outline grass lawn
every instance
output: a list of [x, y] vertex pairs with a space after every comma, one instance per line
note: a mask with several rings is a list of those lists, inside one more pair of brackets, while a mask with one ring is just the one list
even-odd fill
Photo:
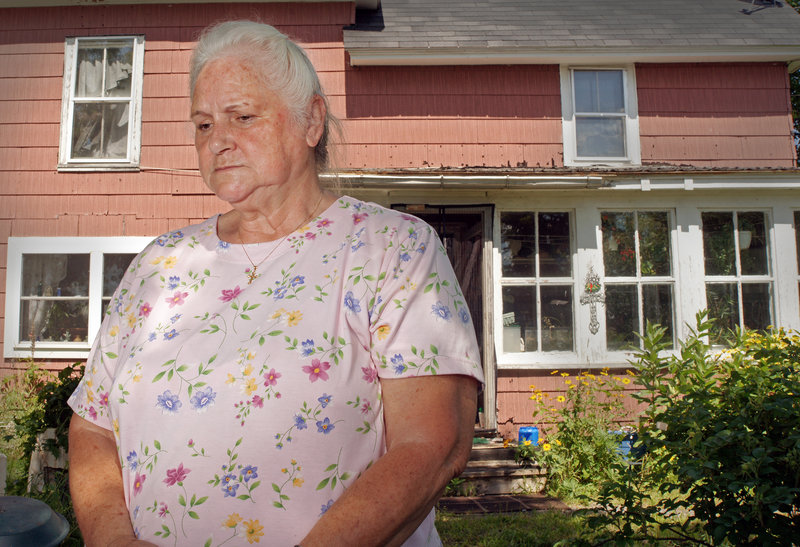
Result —
[[445, 547], [522, 547], [551, 546], [558, 541], [576, 537], [583, 524], [579, 518], [559, 511], [504, 513], [482, 515], [466, 515], [437, 512], [436, 526]]

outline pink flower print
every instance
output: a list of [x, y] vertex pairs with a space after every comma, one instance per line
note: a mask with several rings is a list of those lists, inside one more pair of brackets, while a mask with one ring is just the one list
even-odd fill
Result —
[[182, 305], [185, 301], [185, 297], [189, 296], [187, 292], [176, 291], [173, 296], [165, 299], [165, 302], [169, 303], [169, 308], [173, 308], [176, 305]]
[[252, 399], [252, 403], [254, 407], [259, 408], [263, 408], [264, 399], [261, 397], [257, 395], [255, 395]]
[[104, 392], [106, 393], [101, 394], [99, 400], [100, 407], [101, 406], [108, 406], [109, 392]]
[[169, 511], [168, 512], [168, 507], [166, 503], [162, 503], [160, 506], [158, 514], [160, 518], [165, 518]]
[[304, 235], [304, 237], [308, 240], [313, 240], [316, 238], [316, 234], [315, 234], [312, 232], [306, 232]]
[[363, 374], [363, 378], [366, 382], [370, 383], [375, 383], [378, 377], [378, 372], [376, 368], [372, 366], [361, 367]]
[[139, 316], [141, 316], [148, 317], [153, 308], [150, 304], [147, 302], [140, 306], [139, 312]]
[[268, 373], [264, 374], [265, 381], [264, 383], [265, 387], [275, 386], [277, 383], [277, 379], [281, 377], [281, 374], [275, 371], [274, 367]]
[[134, 480], [134, 486], [133, 490], [135, 496], [141, 493], [146, 476], [145, 474], [136, 473]]
[[362, 414], [366, 414], [370, 412], [372, 410], [370, 401], [365, 401], [361, 407], [361, 412]]
[[326, 372], [330, 367], [330, 362], [322, 362], [318, 359], [312, 359], [312, 365], [307, 365], [302, 367], [303, 371], [309, 374], [309, 379], [311, 382], [315, 382], [319, 379], [326, 381], [330, 378]]
[[166, 473], [167, 473], [167, 478], [163, 481], [167, 486], [171, 486], [182, 483], [190, 471], [189, 469], [184, 468], [181, 462], [178, 467], [174, 469], [168, 469]]
[[92, 420], [96, 420], [98, 416], [97, 412], [94, 406], [90, 406], [88, 410], [88, 414]]
[[222, 296], [218, 299], [224, 302], [229, 302], [238, 297], [242, 291], [238, 285], [234, 289], [226, 290], [222, 290]]
[[331, 225], [332, 221], [331, 220], [327, 218], [322, 218], [324, 219], [319, 220], [316, 225], [319, 228], [325, 228]]
[[353, 213], [352, 217], [353, 219], [353, 224], [356, 225], [360, 223], [365, 220], [368, 216], [368, 214], [366, 213]]

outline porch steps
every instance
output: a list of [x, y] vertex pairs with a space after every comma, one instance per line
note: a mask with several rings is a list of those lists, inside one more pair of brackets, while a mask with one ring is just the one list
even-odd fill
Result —
[[507, 494], [531, 494], [540, 492], [544, 489], [546, 477], [545, 472], [541, 467], [537, 465], [522, 467], [514, 461], [514, 450], [510, 447], [503, 447], [502, 442], [492, 441], [487, 444], [473, 445], [471, 456], [466, 468], [455, 482], [454, 489], [461, 495], [473, 496]]

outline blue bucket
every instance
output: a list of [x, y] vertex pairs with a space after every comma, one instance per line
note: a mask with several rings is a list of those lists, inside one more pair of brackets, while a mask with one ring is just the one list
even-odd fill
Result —
[[518, 437], [518, 444], [521, 445], [526, 441], [531, 441], [532, 446], [537, 446], [539, 438], [539, 431], [537, 427], [533, 426], [528, 426], [519, 428]]

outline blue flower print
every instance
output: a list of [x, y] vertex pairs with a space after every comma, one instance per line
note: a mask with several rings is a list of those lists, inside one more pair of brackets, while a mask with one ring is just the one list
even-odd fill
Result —
[[177, 288], [179, 286], [180, 282], [180, 277], [178, 276], [170, 276], [168, 282], [167, 287], [169, 290], [173, 290]]
[[218, 253], [222, 253], [226, 252], [230, 249], [231, 245], [229, 242], [221, 241], [219, 241], [217, 245], [217, 251]]
[[399, 257], [402, 261], [407, 262], [409, 261], [411, 257], [408, 253], [404, 252], [402, 253], [401, 253]]
[[280, 287], [278, 287], [275, 291], [273, 295], [274, 300], [279, 300], [284, 298], [288, 290], [288, 287], [284, 286]]
[[355, 252], [359, 249], [365, 245], [364, 242], [360, 241], [358, 241], [358, 243], [354, 245], [351, 246], [351, 252]]
[[164, 236], [157, 238], [155, 241], [156, 244], [162, 247], [163, 247], [167, 244], [169, 240], [165, 237]]
[[321, 512], [319, 516], [321, 517], [332, 505], [334, 501], [333, 499], [330, 499], [327, 503], [321, 506]]
[[171, 234], [171, 238], [174, 239], [182, 239], [184, 236], [183, 232], [181, 230], [177, 230]]
[[421, 253], [419, 254], [424, 254], [427, 248], [426, 244], [422, 242], [416, 250], [416, 252]]
[[[232, 473], [231, 473], [224, 475], [221, 480], [221, 481], [223, 485], [227, 485], [234, 482], [236, 479], [236, 475]], [[225, 467], [224, 465], [223, 468]]]
[[322, 421], [317, 421], [316, 424], [318, 428], [318, 432], [327, 435], [335, 428], [334, 424], [329, 421], [331, 420], [327, 417]]
[[157, 336], [155, 332], [151, 332], [148, 336], [148, 341], [150, 341], [151, 342], [156, 340]]
[[170, 318], [171, 323], [173, 324], [179, 320], [182, 316], [182, 314], [177, 314], [171, 317]]
[[469, 314], [466, 309], [466, 308], [462, 307], [458, 312], [461, 322], [465, 324], [469, 322], [470, 319]]
[[173, 394], [170, 390], [166, 390], [162, 394], [157, 396], [157, 401], [156, 406], [161, 408], [164, 414], [177, 414], [182, 404], [177, 394]]
[[361, 310], [359, 300], [354, 297], [352, 291], [348, 291], [345, 296], [344, 303], [345, 307], [354, 313], [359, 313]]
[[239, 483], [230, 483], [221, 487], [225, 495], [224, 498], [231, 497], [236, 497], [236, 492], [239, 486]]
[[292, 279], [290, 283], [291, 287], [296, 287], [296, 286], [304, 284], [304, 276], [303, 276], [298, 275], [293, 278]]
[[311, 355], [314, 351], [314, 342], [312, 339], [308, 339], [301, 343], [302, 349], [302, 355], [307, 356]]
[[328, 404], [332, 401], [332, 395], [324, 394], [322, 396], [317, 399], [320, 403], [322, 408], [326, 408]]
[[136, 469], [138, 465], [138, 457], [136, 452], [135, 451], [131, 451], [127, 457], [127, 462], [131, 470], [136, 470]]
[[[295, 424], [296, 429], [301, 430], [303, 430], [307, 428], [307, 426], [306, 419], [299, 414], [298, 414], [294, 416]], [[280, 435], [276, 435], [276, 438], [280, 438]]]
[[246, 483], [250, 480], [258, 477], [257, 470], [258, 468], [253, 466], [247, 465], [240, 472], [241, 476]]
[[407, 368], [404, 362], [404, 357], [400, 354], [395, 354], [391, 359], [391, 361], [394, 366], [395, 373], [399, 375], [403, 373]]
[[174, 338], [179, 334], [177, 330], [173, 328], [173, 329], [169, 331], [164, 333], [164, 340], [170, 340]]
[[194, 409], [201, 412], [206, 410], [214, 404], [217, 393], [213, 391], [211, 386], [205, 387], [207, 388], [196, 391], [194, 395], [191, 397], [190, 402]]
[[438, 318], [447, 321], [451, 320], [452, 314], [448, 306], [444, 305], [441, 301], [437, 301], [432, 307], [432, 313]]
[[411, 230], [409, 234], [409, 238], [414, 240], [418, 239], [418, 233], [416, 230], [412, 229]]

